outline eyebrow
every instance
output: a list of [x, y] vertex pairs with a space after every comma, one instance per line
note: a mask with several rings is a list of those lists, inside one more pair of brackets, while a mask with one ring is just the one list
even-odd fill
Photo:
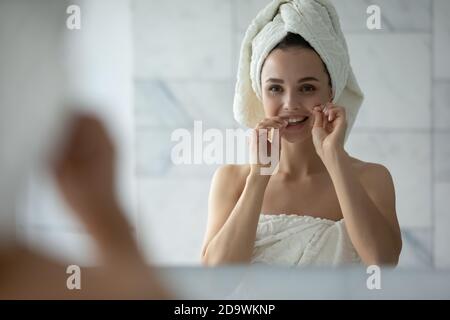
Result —
[[[309, 77], [305, 77], [298, 80], [297, 83], [299, 83], [307, 81], [320, 81], [317, 78], [310, 76]], [[270, 78], [266, 80], [266, 82], [283, 83], [285, 82], [281, 79], [274, 78]]]

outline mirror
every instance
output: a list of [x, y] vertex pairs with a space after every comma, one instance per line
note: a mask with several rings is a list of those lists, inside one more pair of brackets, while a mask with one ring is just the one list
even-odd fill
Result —
[[[118, 149], [118, 194], [127, 213], [142, 252], [152, 263], [163, 266], [200, 265], [208, 218], [208, 203], [214, 174], [222, 165], [232, 163], [241, 165], [235, 176], [226, 171], [216, 194], [233, 198], [244, 189], [247, 175], [244, 164], [249, 160], [248, 128], [234, 119], [233, 108], [241, 45], [250, 22], [270, 2], [262, 1], [203, 0], [190, 3], [181, 0], [159, 3], [142, 0], [126, 0], [113, 3], [106, 1], [78, 1], [82, 13], [81, 28], [66, 31], [70, 46], [66, 56], [72, 77], [73, 94], [92, 105], [92, 109], [106, 124]], [[446, 13], [450, 8], [445, 1], [374, 1], [372, 5], [355, 0], [333, 1], [345, 37], [353, 73], [364, 97], [345, 144], [347, 165], [328, 173], [334, 162], [310, 162], [320, 158], [311, 137], [300, 166], [291, 155], [289, 163], [283, 156], [293, 142], [281, 141], [280, 175], [271, 177], [261, 203], [261, 212], [266, 214], [267, 232], [273, 232], [275, 214], [289, 214], [288, 220], [300, 227], [315, 226], [310, 231], [290, 240], [314, 251], [311, 241], [320, 241], [319, 231], [333, 230], [328, 237], [328, 259], [309, 259], [311, 265], [328, 265], [341, 245], [355, 247], [343, 251], [339, 261], [347, 262], [363, 252], [362, 232], [356, 218], [349, 223], [350, 214], [343, 214], [346, 223], [344, 228], [339, 210], [365, 203], [372, 213], [387, 213], [372, 221], [379, 231], [371, 234], [388, 248], [387, 261], [396, 255], [388, 235], [395, 236], [392, 212], [378, 205], [389, 203], [389, 172], [395, 192], [395, 211], [401, 231], [402, 247], [398, 268], [448, 268], [450, 257], [446, 245], [450, 240], [446, 229], [450, 224], [449, 213], [444, 201], [450, 190], [449, 144], [450, 114], [448, 102], [450, 65], [446, 58], [450, 47]], [[275, 116], [279, 106], [295, 122], [308, 115], [312, 127], [312, 106], [332, 100], [337, 88], [342, 92], [345, 88], [331, 62], [340, 60], [331, 53], [329, 65], [320, 58], [323, 52], [300, 50], [287, 44], [287, 48], [271, 51], [257, 74], [264, 78], [284, 78], [284, 83], [271, 88], [270, 97], [261, 83], [265, 114]], [[82, 264], [93, 264], [91, 239], [75, 219], [66, 214], [68, 210], [47, 175], [40, 173], [32, 177], [18, 212], [20, 229], [29, 242], [57, 256], [69, 258]], [[321, 93], [320, 101], [304, 100], [298, 96], [314, 95], [314, 86], [303, 86], [296, 96], [292, 80], [299, 70], [315, 72], [331, 81], [331, 93], [322, 78], [315, 82]], [[307, 251], [294, 249], [283, 257], [264, 254], [277, 249], [260, 238], [260, 261], [283, 265], [283, 258], [302, 259], [297, 255]], [[285, 169], [289, 166], [322, 173], [302, 180]], [[377, 192], [361, 193], [364, 185], [375, 185]], [[214, 206], [231, 213], [226, 200]], [[350, 172], [349, 184], [342, 183], [341, 172]], [[352, 211], [362, 222], [365, 212]], [[348, 189], [358, 196], [356, 201], [348, 195]], [[311, 55], [297, 61], [295, 57], [303, 54]], [[292, 93], [292, 102], [286, 92]], [[298, 197], [291, 196], [300, 190]]]
[[[145, 1], [133, 1], [132, 7], [134, 62], [135, 121], [139, 215], [143, 245], [159, 263], [173, 265], [198, 265], [206, 227], [209, 191], [213, 174], [222, 164], [210, 164], [201, 156], [196, 164], [193, 154], [202, 155], [217, 135], [225, 140], [227, 129], [245, 128], [237, 123], [233, 117], [233, 102], [241, 43], [250, 22], [269, 1], [205, 1], [194, 5], [179, 1], [175, 9], [171, 4], [154, 5]], [[365, 97], [345, 147], [349, 155], [365, 162], [381, 164], [389, 170], [395, 187], [396, 212], [401, 229], [403, 244], [398, 266], [416, 268], [445, 267], [449, 260], [444, 245], [448, 240], [444, 229], [448, 224], [448, 212], [443, 203], [444, 195], [448, 193], [449, 170], [445, 160], [448, 156], [447, 139], [449, 123], [447, 96], [448, 61], [443, 57], [448, 44], [443, 13], [445, 4], [441, 2], [432, 6], [431, 1], [375, 1], [375, 10], [365, 3], [350, 1], [334, 1], [348, 46], [353, 71]], [[191, 151], [190, 164], [174, 164], [171, 158], [174, 149], [186, 141], [174, 134], [182, 128], [189, 132]], [[379, 11], [381, 29], [376, 29], [377, 7]], [[222, 162], [227, 164], [225, 143]], [[201, 132], [203, 139], [197, 139], [196, 133]], [[240, 160], [235, 155], [231, 162]]]

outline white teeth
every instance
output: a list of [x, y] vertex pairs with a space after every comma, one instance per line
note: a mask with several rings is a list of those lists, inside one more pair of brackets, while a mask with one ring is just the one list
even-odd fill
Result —
[[291, 123], [300, 122], [307, 118], [308, 117], [304, 117], [300, 118], [290, 118], [288, 119], [288, 123]]

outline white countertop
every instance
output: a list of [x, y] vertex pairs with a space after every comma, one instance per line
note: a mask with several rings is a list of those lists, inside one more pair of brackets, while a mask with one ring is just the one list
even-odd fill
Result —
[[228, 266], [212, 268], [194, 267], [160, 267], [156, 268], [168, 287], [181, 299], [309, 299], [450, 299], [450, 270], [385, 268], [381, 268], [381, 289], [375, 289], [369, 290], [366, 283], [371, 274], [367, 273], [365, 267], [337, 268], [292, 268], [261, 265], [253, 265], [251, 266]]

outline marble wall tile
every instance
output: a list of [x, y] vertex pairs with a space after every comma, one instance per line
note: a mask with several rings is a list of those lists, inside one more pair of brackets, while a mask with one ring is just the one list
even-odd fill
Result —
[[233, 117], [232, 103], [233, 99], [233, 87], [229, 81], [166, 81], [151, 80], [147, 81], [137, 81], [136, 86], [136, 117], [137, 129], [136, 133], [137, 175], [160, 175], [165, 173], [172, 164], [170, 157], [171, 151], [178, 141], [171, 141], [171, 136], [175, 129], [186, 129], [192, 134], [192, 148], [194, 148], [193, 131], [194, 121], [201, 121], [202, 133], [211, 128], [218, 129], [225, 137], [225, 129], [234, 129], [238, 126]]
[[450, 62], [448, 58], [450, 53], [450, 21], [448, 18], [450, 11], [450, 2], [446, 0], [434, 0], [433, 7], [433, 27], [434, 65], [434, 77], [437, 79], [450, 79]]
[[[221, 128], [233, 128], [237, 126], [233, 116], [234, 83], [230, 80], [220, 81], [191, 81], [183, 82], [171, 82], [170, 89], [181, 103], [183, 108], [189, 115], [192, 121], [201, 120], [204, 127]], [[194, 124], [191, 121], [191, 126]]]
[[435, 186], [435, 195], [434, 199], [435, 203], [434, 234], [434, 245], [435, 267], [450, 269], [450, 250], [449, 246], [450, 242], [450, 235], [449, 231], [450, 223], [450, 212], [448, 200], [450, 193], [450, 183], [437, 183]]
[[193, 179], [206, 180], [209, 184], [217, 168], [221, 166], [221, 164], [208, 164], [192, 165], [180, 164], [178, 165], [172, 165], [166, 176], [171, 179]]
[[401, 227], [406, 228], [426, 228], [431, 226], [431, 188], [432, 178], [430, 174], [431, 170], [431, 156], [430, 135], [426, 133], [381, 133], [383, 132], [366, 133], [355, 130], [350, 136], [346, 148], [347, 152], [352, 156], [365, 161], [383, 164], [390, 172], [393, 178], [396, 195], [396, 208], [398, 217]]
[[429, 268], [433, 266], [433, 250], [432, 246], [433, 242], [433, 237], [432, 228], [414, 229], [404, 228], [406, 229], [402, 229], [402, 243], [403, 241], [402, 250], [398, 265], [399, 268]]
[[191, 125], [193, 120], [185, 109], [185, 103], [176, 94], [171, 87], [168, 81], [153, 79], [155, 80], [135, 81], [135, 116], [137, 128], [167, 129], [187, 126]]
[[238, 126], [234, 119], [233, 112], [234, 85], [230, 80], [222, 81], [200, 81], [196, 80], [184, 81], [175, 81], [148, 80], [144, 81], [137, 81], [135, 85], [136, 103], [135, 112], [137, 128], [189, 128], [193, 127], [195, 121], [202, 120], [204, 127], [221, 128], [233, 128]]
[[270, 0], [248, 0], [242, 1], [238, 0], [234, 0], [233, 3], [234, 13], [236, 26], [236, 30], [243, 35], [253, 19], [255, 18], [258, 12], [271, 2]]
[[138, 130], [136, 133], [136, 173], [137, 177], [156, 177], [165, 175], [170, 169], [172, 165], [171, 158], [170, 159], [172, 145], [171, 136], [172, 130], [168, 129], [147, 129], [143, 128]]
[[197, 0], [194, 5], [189, 1], [177, 0], [160, 2], [162, 1], [133, 0], [132, 5], [134, 29], [135, 56], [135, 76], [140, 79], [149, 77], [164, 78], [229, 79], [231, 70], [231, 48], [232, 44], [231, 17], [231, 7], [229, 1], [213, 0]]
[[[245, 135], [246, 131], [242, 130], [243, 136], [236, 139], [234, 131], [230, 130], [231, 136], [228, 135], [228, 130], [220, 129], [213, 129], [220, 134], [212, 140], [205, 140], [211, 128], [203, 128], [204, 135], [197, 135], [196, 129], [194, 130], [189, 129], [186, 131], [187, 137], [171, 136], [176, 131], [168, 130], [138, 129], [136, 136], [137, 144], [136, 148], [137, 156], [137, 160], [136, 173], [138, 177], [148, 177], [177, 176], [181, 178], [188, 177], [202, 177], [206, 174], [209, 175], [219, 165], [227, 163], [247, 163], [249, 158], [248, 153], [248, 143]], [[182, 155], [178, 154], [180, 146], [188, 148]], [[212, 151], [211, 147], [215, 149], [214, 153], [215, 157], [210, 157]], [[182, 157], [182, 159], [174, 157]]]
[[[367, 0], [363, 1], [359, 0], [335, 0], [333, 2], [340, 17], [340, 22], [345, 33], [378, 32], [429, 32], [431, 28], [431, 0], [394, 0]], [[381, 14], [381, 30], [369, 30], [366, 23], [368, 16], [366, 10], [371, 4], [380, 6]]]
[[[382, 29], [375, 32], [429, 32], [431, 28], [431, 0], [367, 0], [363, 1], [359, 0], [334, 0], [333, 3], [338, 13], [343, 31], [346, 33], [358, 33], [373, 32], [367, 29], [366, 23], [368, 15], [366, 12], [368, 6], [374, 4], [379, 6], [381, 10], [381, 23]], [[245, 30], [252, 20], [261, 9], [271, 1], [265, 0], [250, 0], [242, 1], [236, 0], [237, 10], [236, 9], [237, 16], [238, 30]]]
[[169, 178], [165, 177], [161, 179], [139, 179], [139, 203], [138, 226], [137, 230], [141, 245], [150, 260], [158, 264], [200, 264], [201, 247], [206, 226], [207, 216], [207, 205], [210, 181], [209, 179], [189, 179]]
[[444, 182], [446, 183], [450, 183], [450, 132], [444, 133], [435, 132], [434, 135], [434, 156], [433, 154], [434, 162], [434, 181], [440, 183]]
[[431, 118], [430, 90], [431, 86], [430, 49], [430, 36], [423, 34], [395, 34], [393, 35], [351, 35], [347, 37], [348, 41], [351, 61], [356, 77], [365, 95], [365, 100], [361, 108], [354, 127], [376, 128], [413, 129], [421, 129], [430, 128]]
[[434, 122], [433, 126], [435, 129], [439, 129], [450, 130], [450, 81], [445, 81], [441, 82], [436, 80], [433, 84], [433, 94], [434, 102], [433, 113], [434, 111], [433, 118]]

